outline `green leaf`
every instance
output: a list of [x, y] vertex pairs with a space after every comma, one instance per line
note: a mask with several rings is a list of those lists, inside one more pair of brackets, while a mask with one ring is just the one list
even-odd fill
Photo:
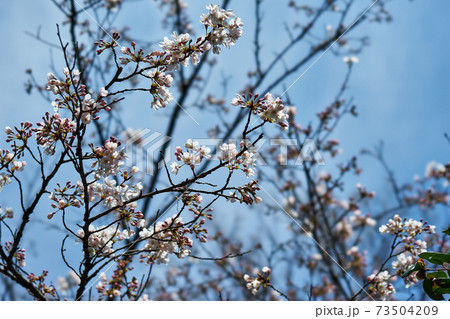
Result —
[[450, 254], [437, 253], [431, 252], [425, 252], [418, 255], [423, 259], [427, 261], [437, 265], [441, 265], [444, 263], [450, 263]]
[[423, 282], [423, 288], [424, 290], [431, 299], [436, 300], [444, 300], [444, 298], [442, 295], [442, 294], [434, 292], [433, 289], [433, 282], [427, 278], [425, 278]]
[[446, 230], [442, 231], [444, 234], [450, 235], [450, 225]]
[[446, 288], [438, 287], [435, 291], [435, 293], [440, 294], [450, 294], [450, 288]]
[[427, 274], [427, 278], [429, 279], [434, 278], [447, 278], [447, 274], [443, 271], [438, 271], [436, 272], [431, 272]]
[[442, 288], [450, 288], [450, 279], [448, 278], [436, 278], [434, 281], [434, 283], [438, 286]]
[[416, 263], [410, 267], [410, 268], [400, 277], [405, 278], [412, 274], [412, 273], [421, 269], [423, 269], [423, 267], [418, 263]]
[[[433, 291], [438, 294], [450, 294], [450, 278], [444, 277], [437, 277], [437, 275], [433, 281]], [[442, 273], [446, 274], [443, 272], [436, 272], [438, 273]], [[443, 274], [438, 274], [438, 276], [441, 276]]]

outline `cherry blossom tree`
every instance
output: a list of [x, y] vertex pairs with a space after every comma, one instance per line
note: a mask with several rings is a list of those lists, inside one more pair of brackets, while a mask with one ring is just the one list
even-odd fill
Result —
[[[264, 53], [264, 1], [251, 1], [255, 16], [251, 23], [243, 20], [231, 1], [206, 5], [200, 17], [190, 16], [189, 3], [181, 0], [153, 1], [160, 11], [165, 36], [154, 42], [134, 39], [129, 29], [113, 24], [131, 0], [51, 0], [65, 17], [56, 27], [55, 44], [36, 33], [32, 37], [55, 50], [63, 62], [54, 64], [46, 79], [36, 78], [30, 68], [26, 90], [43, 96], [42, 121], [35, 123], [26, 120], [6, 127], [1, 137], [4, 146], [0, 153], [0, 192], [16, 200], [0, 197], [0, 271], [5, 299], [67, 300], [380, 300], [441, 298], [450, 291], [447, 218], [432, 226], [425, 220], [440, 209], [448, 209], [449, 199], [450, 164], [430, 162], [423, 177], [401, 186], [384, 157], [382, 144], [373, 150], [364, 150], [361, 154], [380, 163], [388, 178], [395, 200], [386, 202], [367, 186], [348, 182], [363, 171], [356, 156], [343, 157], [334, 132], [343, 117], [359, 115], [347, 88], [359, 53], [367, 46], [367, 37], [353, 36], [353, 29], [368, 23], [384, 23], [392, 20], [384, 0], [372, 2], [354, 17], [349, 16], [357, 7], [354, 0], [289, 1], [284, 9], [297, 19], [284, 24], [289, 42], [276, 49], [270, 60]], [[289, 95], [290, 84], [283, 79], [310, 66], [328, 51], [348, 67], [334, 99], [311, 119], [305, 119]], [[246, 80], [236, 92], [227, 92], [230, 81], [225, 75], [218, 85], [210, 76], [225, 55], [241, 45], [243, 32], [251, 34], [253, 49], [244, 53], [254, 62], [249, 71], [234, 65], [228, 66], [234, 77]], [[147, 125], [150, 130], [164, 122], [162, 135], [172, 138], [183, 137], [183, 143], [164, 142], [142, 168], [137, 163], [135, 150], [149, 151], [144, 129], [127, 122], [130, 113], [139, 118], [141, 105], [128, 101], [137, 96], [152, 115]], [[201, 127], [189, 137], [182, 130], [184, 118], [207, 117], [209, 127]], [[60, 249], [46, 249], [37, 235], [52, 227]], [[59, 263], [59, 274], [36, 266], [32, 259], [41, 257], [48, 264]], [[223, 215], [234, 209], [241, 217], [234, 221]], [[261, 217], [249, 219], [248, 213], [257, 212]], [[29, 245], [28, 234], [34, 234], [34, 245]], [[333, 25], [322, 26], [325, 21], [338, 21]], [[35, 172], [35, 178], [25, 175], [26, 171]], [[290, 55], [300, 47], [302, 54]]]

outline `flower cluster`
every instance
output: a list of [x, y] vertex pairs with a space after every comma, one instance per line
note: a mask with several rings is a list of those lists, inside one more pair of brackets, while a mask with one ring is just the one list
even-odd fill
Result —
[[[143, 186], [140, 182], [133, 186], [122, 183], [118, 186], [116, 180], [106, 177], [102, 183], [96, 182], [89, 184], [88, 191], [89, 201], [93, 202], [97, 200], [101, 200], [105, 206], [109, 209], [117, 207], [116, 211], [119, 212], [122, 218], [135, 218], [131, 222], [133, 226], [143, 224], [140, 220], [142, 217], [142, 213], [138, 212], [134, 212], [137, 206], [136, 202], [131, 200], [141, 195]], [[78, 188], [83, 192], [83, 186], [80, 180], [78, 183]]]
[[[4, 168], [5, 167], [12, 173], [16, 171], [19, 172], [23, 171], [28, 162], [24, 161], [18, 161], [14, 158], [16, 158], [16, 154], [7, 150], [0, 150], [0, 167]], [[11, 178], [10, 180], [11, 174], [1, 173], [0, 176], [0, 190], [1, 192], [3, 186], [8, 184], [11, 182]]]
[[0, 192], [2, 191], [4, 186], [9, 184], [11, 183], [11, 179], [9, 174], [4, 173], [0, 173]]
[[[343, 149], [339, 148], [339, 141], [335, 139], [332, 139], [327, 141], [321, 146], [322, 151], [327, 152], [334, 158], [335, 156], [341, 154]], [[348, 165], [344, 166], [340, 166], [341, 170], [345, 170], [350, 168], [354, 168], [355, 174], [359, 174], [359, 170], [361, 170], [355, 165], [351, 165], [350, 167]]]
[[66, 208], [70, 206], [80, 208], [83, 202], [79, 200], [83, 197], [79, 195], [83, 193], [79, 187], [72, 185], [70, 181], [69, 181], [62, 187], [58, 182], [57, 185], [58, 188], [55, 188], [53, 192], [51, 192], [48, 198], [54, 202], [51, 204], [52, 208], [56, 209], [55, 211], [47, 215], [47, 219], [52, 219], [56, 212], [60, 210], [64, 210]]
[[[103, 271], [99, 276], [101, 280], [97, 285], [96, 288], [99, 295], [99, 300], [102, 300], [104, 296], [108, 296], [109, 298], [120, 297], [125, 295], [132, 300], [136, 298], [139, 285], [138, 281], [134, 276], [128, 283], [126, 276], [126, 272], [133, 270], [133, 267], [129, 266], [132, 261], [131, 256], [128, 256], [123, 259], [119, 259], [117, 262], [117, 266], [112, 276], [109, 280]], [[125, 286], [126, 290], [122, 292], [121, 290]], [[109, 288], [106, 287], [109, 285]]]
[[237, 201], [241, 203], [246, 203], [244, 204], [251, 205], [254, 201], [256, 204], [261, 203], [262, 199], [261, 197], [256, 195], [256, 192], [261, 189], [260, 188], [257, 180], [254, 180], [241, 187], [237, 187], [235, 191], [230, 191], [227, 200], [233, 203]]
[[5, 208], [5, 215], [2, 216], [3, 212], [3, 210], [0, 205], [0, 220], [5, 218], [9, 218], [10, 219], [14, 218], [14, 212], [12, 208], [8, 207]]
[[[425, 177], [428, 178], [435, 177], [439, 177], [443, 176], [446, 172], [446, 166], [443, 165], [443, 164], [433, 161], [426, 165], [425, 173]], [[450, 165], [448, 165], [448, 170], [450, 173]]]
[[188, 139], [184, 145], [186, 150], [184, 152], [180, 146], [176, 147], [175, 155], [178, 161], [182, 161], [184, 164], [180, 165], [175, 161], [170, 165], [173, 174], [177, 174], [180, 168], [184, 165], [190, 166], [192, 170], [196, 165], [201, 163], [203, 159], [207, 159], [211, 158], [210, 152], [211, 152], [210, 148], [203, 146], [199, 146], [198, 141], [193, 141], [192, 139]]
[[184, 204], [188, 206], [193, 206], [197, 209], [200, 208], [199, 204], [201, 204], [203, 200], [203, 198], [200, 193], [191, 194], [185, 193], [183, 193], [181, 198], [183, 203]]
[[[413, 255], [407, 255], [406, 253], [402, 253], [397, 256], [397, 259], [392, 262], [392, 268], [396, 270], [396, 274], [400, 276], [402, 276], [411, 266], [417, 262], [417, 257]], [[418, 278], [416, 276], [416, 272], [405, 278], [404, 279], [405, 283], [405, 287], [408, 288], [418, 282]]]
[[397, 274], [401, 275], [407, 271], [410, 267], [410, 266], [414, 264], [415, 262], [412, 256], [408, 256], [404, 253], [400, 253], [402, 254], [398, 255], [396, 260], [392, 262], [392, 267], [395, 269], [397, 269]]
[[[100, 295], [99, 299], [100, 299], [104, 298], [101, 296], [106, 295], [110, 295], [105, 291], [108, 283], [108, 279], [105, 272], [101, 272], [103, 273], [100, 273], [99, 277], [101, 281], [98, 282], [96, 286], [97, 291]], [[115, 289], [110, 292], [112, 293], [111, 297], [117, 296], [117, 297], [121, 295], [121, 293], [119, 289]]]
[[[47, 75], [47, 85], [46, 89], [53, 92], [55, 95], [59, 95], [61, 97], [56, 99], [51, 103], [56, 113], [62, 108], [69, 109], [80, 119], [83, 124], [88, 124], [93, 120], [99, 119], [93, 116], [97, 113], [103, 108], [109, 111], [106, 101], [102, 98], [107, 96], [108, 92], [105, 88], [101, 88], [98, 94], [98, 98], [94, 100], [90, 94], [86, 94], [86, 87], [80, 83], [80, 71], [76, 69], [72, 71], [66, 68], [62, 71], [66, 77], [65, 81], [58, 80], [52, 72]], [[70, 87], [72, 85], [76, 88], [76, 92], [71, 92]]]
[[287, 121], [289, 117], [287, 110], [283, 104], [283, 102], [280, 97], [275, 98], [272, 94], [268, 93], [260, 100], [258, 94], [254, 95], [250, 94], [248, 96], [244, 95], [238, 95], [232, 100], [231, 104], [236, 106], [240, 105], [242, 109], [243, 108], [249, 108], [263, 120], [263, 121], [271, 123], [275, 123], [280, 126], [283, 131], [289, 127]]
[[166, 54], [166, 61], [170, 69], [176, 69], [180, 63], [186, 67], [189, 63], [189, 59], [195, 66], [200, 60], [200, 56], [205, 52], [213, 48], [213, 52], [218, 55], [221, 51], [220, 46], [224, 46], [228, 48], [236, 43], [237, 39], [241, 37], [243, 24], [239, 17], [234, 18], [232, 10], [227, 11], [221, 8], [217, 5], [210, 5], [206, 7], [209, 11], [207, 14], [202, 14], [200, 21], [205, 27], [208, 32], [206, 37], [200, 37], [194, 42], [188, 33], [178, 35], [175, 31], [172, 35], [172, 41], [167, 37], [159, 44]]
[[164, 41], [159, 43], [159, 45], [164, 52], [166, 53], [165, 62], [170, 70], [176, 70], [180, 64], [184, 66], [188, 66], [190, 59], [194, 66], [200, 62], [200, 56], [211, 48], [211, 44], [204, 38], [200, 37], [194, 42], [191, 38], [189, 34], [182, 34], [178, 35], [176, 31], [172, 35], [172, 41], [168, 37], [164, 37]]
[[[136, 44], [133, 40], [131, 43], [131, 48], [123, 46], [120, 49], [121, 53], [129, 57], [119, 57], [120, 64], [127, 65], [131, 62], [139, 63], [140, 62], [144, 62], [149, 64], [151, 68], [157, 68], [161, 67], [161, 70], [166, 71], [167, 69], [165, 58], [165, 53], [160, 51], [153, 51], [149, 54], [145, 54], [144, 50], [141, 48], [136, 51]], [[105, 49], [110, 47], [114, 47], [118, 44], [114, 41], [111, 43], [101, 40], [95, 43], [101, 48], [97, 52], [99, 55]], [[113, 39], [118, 40], [121, 36], [116, 33], [113, 33]]]
[[[14, 152], [17, 157], [21, 157], [26, 145], [28, 140], [32, 135], [32, 129], [33, 123], [27, 121], [20, 123], [20, 127], [14, 127], [14, 131], [10, 126], [5, 127], [5, 132], [7, 136], [6, 141], [8, 143], [14, 141], [11, 145], [13, 154]], [[19, 145], [18, 142], [22, 142], [22, 145]], [[2, 153], [3, 157], [7, 154], [3, 154]], [[1, 164], [4, 164], [3, 159]]]
[[432, 209], [439, 204], [446, 206], [450, 203], [450, 196], [449, 192], [450, 180], [450, 163], [444, 164], [446, 165], [431, 160], [426, 166], [424, 179], [417, 176], [415, 176], [416, 184], [414, 188], [407, 189], [413, 192], [404, 197], [405, 203], [409, 205], [417, 205], [423, 209], [428, 208]]
[[221, 50], [219, 46], [222, 45], [228, 48], [236, 43], [237, 39], [241, 37], [243, 24], [239, 17], [234, 18], [235, 16], [232, 10], [225, 10], [220, 8], [219, 5], [212, 5], [212, 4], [205, 7], [209, 10], [208, 14], [202, 14], [200, 20], [200, 21], [206, 28], [211, 27], [212, 29], [207, 37], [213, 48], [213, 52], [216, 54], [220, 54]]
[[270, 277], [271, 269], [268, 267], [262, 267], [261, 272], [257, 271], [257, 277], [251, 277], [247, 274], [245, 274], [243, 278], [247, 282], [246, 286], [248, 290], [250, 290], [253, 295], [256, 295], [258, 291], [261, 286], [265, 288], [269, 286], [270, 286]]
[[44, 122], [38, 122], [37, 124], [38, 128], [33, 129], [36, 138], [37, 144], [44, 148], [44, 153], [48, 155], [55, 155], [55, 150], [56, 144], [58, 140], [62, 141], [67, 147], [71, 139], [74, 137], [72, 133], [74, 133], [76, 129], [76, 123], [68, 118], [62, 118], [59, 113], [55, 113], [54, 115], [50, 116], [48, 112], [43, 118]]
[[[16, 251], [13, 256], [17, 261], [18, 265], [21, 267], [25, 267], [26, 265], [25, 258], [26, 260], [26, 250], [23, 248], [17, 250]], [[10, 241], [7, 242], [6, 241], [4, 247], [6, 251], [10, 252], [13, 245], [14, 244]]]
[[[226, 11], [216, 6], [211, 5], [206, 8], [210, 11], [201, 17], [201, 23], [204, 24], [207, 34], [194, 40], [189, 33], [179, 34], [175, 31], [170, 37], [164, 37], [164, 40], [158, 44], [163, 51], [156, 50], [148, 54], [144, 53], [143, 49], [136, 49], [136, 44], [131, 41], [131, 47], [122, 46], [120, 50], [124, 56], [119, 57], [121, 65], [127, 65], [131, 62], [138, 64], [142, 62], [150, 65], [145, 70], [151, 69], [147, 74], [135, 71], [130, 77], [137, 74], [141, 75], [152, 80], [151, 86], [149, 90], [153, 97], [152, 108], [156, 109], [163, 108], [173, 99], [172, 94], [168, 91], [172, 81], [172, 76], [164, 73], [169, 70], [177, 70], [180, 64], [185, 67], [189, 65], [190, 60], [194, 66], [198, 64], [200, 60], [200, 56], [212, 48], [214, 53], [220, 53], [220, 46], [230, 47], [235, 44], [236, 40], [242, 35], [242, 30], [243, 24], [240, 18], [235, 18], [231, 10]], [[100, 54], [107, 49], [112, 49], [114, 53], [117, 41], [120, 37], [117, 33], [113, 33], [113, 42], [107, 42], [100, 40], [95, 43], [99, 48], [96, 54]], [[49, 84], [49, 88], [55, 88], [55, 93], [60, 91], [58, 82], [53, 83], [55, 80], [52, 74], [51, 78], [53, 82]], [[182, 4], [177, 4], [179, 9]]]
[[105, 4], [107, 9], [114, 10], [115, 10], [121, 5], [123, 0], [105, 0]]
[[100, 146], [94, 149], [92, 144], [90, 144], [92, 150], [97, 159], [98, 160], [92, 163], [92, 168], [97, 167], [96, 179], [99, 179], [103, 176], [113, 176], [119, 173], [120, 169], [124, 164], [123, 160], [126, 159], [126, 154], [124, 150], [118, 149], [121, 143], [117, 141], [117, 139], [113, 137], [109, 137], [111, 138], [105, 142], [104, 146]]
[[[211, 5], [206, 7], [210, 12], [202, 15], [200, 21], [205, 27], [208, 33], [203, 37], [199, 37], [194, 41], [188, 33], [183, 34], [173, 33], [170, 40], [167, 36], [159, 45], [163, 51], [155, 51], [150, 54], [145, 55], [141, 49], [136, 52], [134, 43], [132, 43], [133, 51], [129, 48], [125, 47], [121, 47], [121, 52], [128, 57], [119, 57], [121, 64], [125, 65], [132, 61], [137, 63], [141, 61], [149, 63], [153, 67], [165, 66], [170, 70], [178, 68], [180, 64], [184, 66], [188, 66], [190, 60], [195, 66], [200, 60], [200, 56], [205, 52], [213, 48], [213, 53], [220, 54], [220, 46], [224, 46], [228, 48], [236, 43], [236, 40], [241, 37], [243, 24], [240, 18], [235, 18], [231, 10], [226, 11], [222, 9], [217, 5]], [[103, 41], [96, 42], [100, 46], [99, 54], [107, 47], [112, 47], [112, 45]]]
[[238, 154], [238, 152], [235, 144], [233, 143], [228, 144], [224, 143], [219, 148], [221, 151], [220, 156], [219, 154], [218, 158], [223, 161], [227, 161], [231, 163], [235, 160]]
[[99, 118], [98, 116], [94, 117], [93, 116], [100, 111], [101, 107], [102, 108], [110, 109], [106, 106], [106, 102], [100, 97], [104, 97], [108, 95], [108, 91], [103, 88], [102, 87], [99, 94], [99, 98], [100, 99], [96, 100], [92, 98], [91, 94], [85, 94], [83, 100], [81, 103], [81, 109], [76, 107], [76, 114], [78, 118], [80, 118], [82, 123], [86, 125], [92, 122], [92, 120], [96, 120]]
[[379, 228], [379, 233], [385, 234], [396, 235], [400, 237], [405, 244], [412, 244], [415, 237], [423, 232], [430, 233], [430, 234], [434, 233], [435, 225], [427, 225], [427, 222], [419, 221], [411, 219], [407, 220], [406, 218], [402, 219], [397, 213], [387, 224], [383, 225]]
[[389, 282], [391, 278], [387, 270], [374, 274], [370, 275], [367, 279], [370, 284], [369, 288], [369, 292], [379, 296], [382, 300], [386, 300], [392, 298], [396, 291], [393, 285]]
[[27, 162], [25, 161], [16, 161], [14, 160], [10, 169], [14, 172], [15, 171], [21, 172], [27, 164]]
[[11, 142], [11, 150], [0, 150], [0, 170], [6, 169], [9, 174], [4, 174], [0, 175], [0, 191], [3, 186], [10, 183], [10, 177], [14, 175], [14, 172], [19, 172], [23, 171], [28, 162], [24, 161], [17, 160], [22, 157], [25, 151], [28, 147], [27, 145], [30, 137], [32, 136], [32, 123], [28, 121], [20, 123], [20, 127], [14, 127], [14, 130], [9, 127], [5, 127], [6, 138], [6, 142], [9, 143]]
[[56, 290], [52, 283], [48, 287], [45, 282], [45, 278], [48, 274], [48, 271], [44, 270], [43, 269], [42, 275], [38, 276], [33, 273], [28, 274], [27, 279], [28, 279], [30, 283], [34, 284], [44, 295], [48, 294], [54, 297], [56, 297]]
[[[195, 222], [191, 225], [192, 232], [199, 241], [203, 243], [207, 241], [207, 236], [208, 232], [207, 228], [204, 227], [206, 222], [206, 218], [212, 220], [213, 218], [211, 213], [213, 209], [209, 207], [205, 212], [201, 205], [203, 198], [200, 193], [191, 194], [187, 193], [183, 193], [181, 197], [183, 204], [187, 206], [189, 211], [193, 212], [195, 215]], [[204, 216], [205, 218], [200, 218]]]
[[344, 218], [337, 223], [335, 229], [335, 233], [340, 239], [345, 240], [349, 238], [353, 235], [353, 229], [351, 224]]
[[372, 219], [370, 214], [364, 215], [363, 216], [360, 210], [356, 210], [352, 213], [354, 214], [349, 217], [349, 220], [353, 225], [358, 226], [374, 226], [376, 225], [376, 221], [373, 218]]
[[[53, 73], [47, 73], [47, 83], [46, 90], [51, 91], [56, 95], [60, 95], [64, 93], [70, 94], [70, 85], [75, 85], [79, 84], [80, 78], [80, 71], [75, 68], [72, 72], [72, 76], [70, 75], [70, 71], [67, 67], [63, 71], [66, 77], [65, 81], [59, 81]], [[58, 102], [63, 102], [59, 100], [56, 101], [51, 104], [57, 109], [62, 106]]]
[[352, 259], [349, 262], [348, 267], [354, 274], [359, 276], [363, 276], [367, 265], [367, 259], [366, 257], [367, 253], [366, 251], [360, 252], [358, 246], [353, 246], [345, 253]]
[[[336, 121], [339, 117], [341, 113], [342, 105], [342, 101], [339, 101], [339, 100], [332, 103], [322, 110], [317, 113], [317, 116], [321, 123], [325, 128], [332, 128], [330, 127], [334, 124], [331, 123], [336, 123]], [[355, 112], [357, 111], [352, 111]]]
[[[400, 215], [395, 215], [386, 225], [382, 225], [379, 229], [380, 233], [385, 234], [397, 235], [405, 245], [404, 244], [405, 251], [409, 251], [412, 255], [414, 261], [420, 253], [425, 252], [427, 248], [427, 244], [425, 241], [416, 239], [416, 236], [424, 232], [430, 234], [434, 233], [435, 225], [427, 225], [426, 226], [427, 222], [418, 221], [411, 219], [407, 220], [406, 219], [401, 219]], [[403, 257], [394, 265], [397, 265], [393, 268], [398, 268], [397, 266], [404, 263]]]
[[372, 198], [376, 195], [375, 191], [367, 191], [365, 186], [364, 186], [359, 183], [357, 183], [356, 186], [360, 196], [360, 198], [367, 198], [371, 199]]
[[349, 65], [350, 66], [359, 62], [359, 61], [358, 57], [354, 56], [346, 56], [343, 58], [343, 62]]
[[258, 111], [258, 115], [265, 121], [278, 124], [282, 130], [286, 130], [288, 127], [287, 121], [289, 117], [287, 110], [284, 106], [282, 100], [278, 97], [276, 98], [268, 92], [264, 97], [262, 105]]
[[348, 203], [338, 203], [341, 207], [345, 207], [346, 210], [350, 209], [354, 213], [347, 218], [343, 218], [336, 223], [335, 233], [340, 239], [345, 240], [350, 238], [353, 234], [355, 229], [368, 226], [371, 227], [376, 225], [376, 221], [370, 217], [370, 214], [364, 215], [361, 212], [353, 202], [350, 208]]
[[118, 45], [117, 41], [120, 39], [120, 35], [116, 32], [113, 32], [112, 35], [112, 40], [111, 42], [107, 41], [105, 41], [102, 39], [96, 42], [93, 43], [98, 46], [99, 49], [97, 49], [96, 53], [99, 54], [108, 49], [117, 47]]
[[[396, 270], [396, 274], [401, 276], [408, 270], [410, 266], [417, 262], [419, 254], [427, 250], [427, 242], [416, 238], [420, 234], [424, 232], [430, 234], [434, 233], [435, 226], [431, 225], [427, 225], [427, 222], [419, 221], [411, 219], [407, 220], [406, 218], [402, 219], [399, 215], [395, 215], [386, 225], [382, 225], [379, 229], [380, 233], [394, 235], [399, 238], [404, 244], [404, 250], [399, 254], [397, 254], [397, 259], [392, 262], [392, 267]], [[418, 282], [415, 272], [404, 279], [407, 288]]]
[[153, 69], [148, 72], [148, 76], [152, 79], [152, 84], [150, 89], [150, 93], [151, 93], [154, 99], [152, 103], [152, 108], [156, 110], [160, 108], [164, 108], [173, 98], [168, 88], [171, 86], [173, 79], [171, 75], [157, 69]]
[[324, 275], [321, 279], [321, 284], [317, 286], [313, 286], [311, 292], [312, 296], [318, 297], [323, 296], [334, 293], [336, 293], [337, 288], [335, 284], [327, 277], [329, 276]]
[[384, 225], [383, 225], [379, 228], [379, 232], [383, 234], [398, 234], [402, 232], [403, 230], [403, 226], [402, 219], [399, 215], [395, 215], [392, 220], [390, 218], [388, 224]]
[[63, 296], [67, 295], [67, 294], [70, 289], [79, 285], [81, 281], [79, 276], [72, 270], [70, 270], [67, 275], [66, 277], [58, 277], [57, 280], [57, 289], [59, 294]]
[[[236, 145], [233, 143], [228, 144], [224, 142], [219, 148], [221, 152], [218, 156], [219, 160], [228, 162], [228, 167], [231, 169], [240, 169], [245, 173], [247, 177], [254, 176], [254, 171], [253, 169], [256, 165], [256, 159], [254, 156], [255, 152], [253, 145], [249, 142], [246, 146], [244, 141], [241, 141], [239, 145], [240, 145], [240, 149], [238, 152]], [[245, 152], [243, 150], [245, 146]]]
[[[120, 231], [117, 226], [110, 226], [108, 227], [102, 226], [96, 229], [94, 225], [90, 224], [89, 229], [88, 238], [89, 254], [91, 257], [95, 255], [101, 255], [110, 257], [114, 257], [114, 251], [113, 244], [118, 241], [121, 241], [125, 239], [129, 239], [134, 234], [134, 230], [126, 230]], [[83, 229], [79, 229], [77, 232], [78, 237], [76, 240], [77, 242], [81, 242], [85, 236], [85, 233]]]
[[168, 218], [163, 222], [159, 222], [151, 229], [143, 228], [138, 235], [146, 242], [144, 249], [145, 254], [140, 255], [140, 261], [147, 264], [162, 263], [167, 264], [169, 261], [169, 254], [176, 254], [178, 258], [183, 258], [189, 255], [190, 251], [188, 248], [192, 247], [193, 241], [185, 235], [192, 232], [190, 229], [185, 227], [180, 217], [173, 216], [175, 217]]
[[[121, 47], [120, 52], [129, 57], [119, 57], [121, 64], [126, 65], [132, 61], [137, 63], [142, 62], [150, 64], [150, 71], [143, 75], [143, 76], [152, 80], [152, 83], [148, 92], [154, 97], [151, 105], [154, 109], [164, 108], [173, 98], [169, 90], [173, 80], [172, 76], [166, 73], [167, 70], [175, 67], [171, 65], [171, 56], [159, 51], [154, 51], [149, 54], [145, 55], [144, 51], [140, 48], [136, 53], [136, 43], [131, 42], [132, 51], [129, 47]], [[114, 45], [107, 42], [99, 42], [100, 49], [100, 53], [106, 48]], [[189, 58], [184, 61], [188, 62]], [[117, 34], [116, 38], [120, 38]]]

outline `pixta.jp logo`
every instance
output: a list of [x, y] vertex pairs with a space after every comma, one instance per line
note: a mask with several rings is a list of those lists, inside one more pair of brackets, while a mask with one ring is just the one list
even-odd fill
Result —
[[125, 165], [129, 167], [135, 166], [139, 167], [145, 174], [153, 175], [157, 169], [161, 168], [164, 164], [164, 160], [168, 161], [170, 158], [170, 147], [167, 147], [163, 160], [161, 156], [161, 151], [164, 145], [170, 141], [170, 137], [164, 135], [158, 132], [147, 129], [140, 130], [129, 130], [124, 133], [126, 138], [125, 141], [125, 150], [128, 157]]
[[[127, 154], [127, 159], [126, 166], [130, 167], [135, 166], [139, 167], [143, 172], [150, 175], [154, 175], [157, 170], [163, 168], [165, 162], [167, 166], [176, 159], [169, 144], [171, 138], [160, 133], [149, 129], [141, 130], [129, 130], [125, 132], [125, 150]], [[306, 139], [301, 146], [297, 139], [278, 139], [261, 139], [251, 151], [255, 153], [256, 165], [261, 167], [267, 165], [264, 156], [260, 156], [260, 152], [264, 150], [268, 147], [272, 149], [277, 148], [276, 152], [279, 166], [302, 166], [304, 162], [311, 162], [321, 166], [325, 165], [325, 161], [315, 143], [312, 139]], [[219, 162], [218, 156], [220, 152], [220, 145], [225, 142], [239, 145], [240, 140], [230, 139], [226, 141], [219, 139], [207, 139], [201, 138], [199, 139], [191, 138], [201, 145], [209, 148], [213, 151], [209, 160]], [[245, 141], [246, 144], [251, 141]], [[296, 153], [296, 156], [291, 155]], [[294, 153], [291, 152], [295, 149]]]

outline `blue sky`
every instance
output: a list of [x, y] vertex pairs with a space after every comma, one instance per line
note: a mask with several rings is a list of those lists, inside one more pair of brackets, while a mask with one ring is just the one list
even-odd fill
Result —
[[[370, 36], [370, 46], [359, 55], [360, 62], [356, 65], [351, 79], [349, 96], [353, 96], [360, 114], [357, 119], [346, 119], [338, 129], [339, 135], [345, 154], [357, 153], [361, 147], [370, 147], [382, 139], [386, 146], [386, 155], [402, 179], [407, 180], [417, 173], [422, 173], [427, 162], [431, 160], [445, 161], [450, 152], [443, 135], [450, 117], [449, 64], [448, 47], [449, 29], [446, 14], [450, 8], [450, 3], [444, 0], [430, 1], [415, 1], [397, 0], [387, 5], [394, 17], [394, 22], [387, 24], [366, 24], [357, 30], [357, 34], [366, 34]], [[50, 71], [49, 48], [23, 33], [27, 31], [34, 32], [40, 27], [42, 36], [52, 42], [56, 42], [55, 22], [60, 22], [61, 16], [49, 1], [19, 1], [0, 3], [0, 39], [4, 47], [0, 55], [0, 61], [3, 73], [0, 84], [3, 94], [0, 122], [1, 127], [21, 122], [25, 113], [32, 122], [39, 119], [47, 103], [35, 95], [25, 95], [23, 89], [23, 84], [26, 80], [25, 68], [32, 68], [37, 79], [44, 81], [46, 73]], [[336, 91], [346, 66], [332, 54], [326, 54], [307, 74], [290, 89], [289, 94], [307, 119], [325, 106]], [[253, 48], [245, 36], [250, 36], [253, 28], [252, 11], [247, 8], [249, 1], [230, 4], [245, 21], [244, 36], [235, 48], [225, 51], [219, 58], [227, 62], [243, 60], [242, 67], [248, 69], [243, 57]], [[150, 9], [155, 7], [150, 1], [141, 1], [132, 4], [132, 9], [124, 13], [117, 21], [128, 23], [137, 14], [139, 18], [132, 20], [132, 31], [138, 37], [146, 37], [158, 24], [149, 22], [160, 12], [156, 10], [136, 14], [135, 8], [144, 6]], [[276, 34], [283, 19], [267, 1], [266, 8], [270, 8], [270, 13], [266, 12], [263, 27], [264, 50], [269, 54], [278, 47]], [[202, 6], [210, 1], [197, 1], [190, 9], [194, 18], [204, 11]], [[62, 65], [61, 56], [53, 49], [53, 58], [58, 71]], [[156, 40], [166, 34], [157, 32], [150, 37]], [[294, 75], [285, 82], [289, 84], [298, 76]], [[132, 118], [137, 126], [146, 124]], [[232, 98], [232, 87], [227, 98]], [[240, 76], [233, 74], [233, 81]], [[202, 125], [202, 116], [198, 120]]]
[[[354, 68], [347, 96], [352, 96], [359, 112], [358, 118], [345, 118], [338, 128], [335, 136], [341, 141], [344, 157], [358, 154], [361, 148], [371, 148], [381, 140], [385, 142], [385, 155], [400, 181], [411, 181], [415, 174], [423, 175], [427, 162], [434, 160], [447, 163], [450, 153], [450, 146], [443, 136], [444, 131], [450, 134], [450, 63], [449, 48], [450, 30], [448, 20], [450, 2], [445, 0], [416, 1], [397, 0], [387, 5], [395, 20], [388, 24], [366, 24], [358, 29], [357, 34], [367, 34], [370, 38], [370, 45], [358, 56], [360, 61]], [[25, 69], [32, 68], [36, 78], [43, 83], [50, 69], [49, 48], [24, 33], [26, 31], [35, 32], [41, 26], [41, 36], [56, 44], [55, 23], [61, 21], [61, 16], [50, 1], [17, 0], [0, 2], [0, 38], [3, 48], [0, 52], [0, 64], [2, 72], [0, 79], [0, 89], [2, 93], [0, 127], [16, 125], [25, 120], [37, 122], [46, 110], [51, 111], [51, 107], [36, 94], [26, 95], [23, 86], [27, 78]], [[305, 123], [331, 101], [338, 89], [347, 68], [342, 59], [331, 54], [327, 54], [288, 91], [291, 98], [297, 104], [300, 121]], [[135, 2], [117, 21], [128, 24], [132, 25], [132, 34], [139, 38], [161, 39], [172, 32], [162, 30], [158, 25], [159, 13], [152, 1]], [[224, 51], [217, 59], [222, 61], [218, 70], [226, 70], [228, 65], [238, 63], [245, 76], [248, 66], [246, 58], [252, 51], [251, 37], [253, 7], [248, 5], [254, 1], [231, 1], [230, 7], [245, 21], [244, 36], [235, 47]], [[265, 21], [263, 25], [264, 53], [269, 57], [285, 38], [279, 36], [284, 17], [281, 13], [285, 7], [275, 5], [270, 1], [265, 1]], [[372, 160], [364, 158], [365, 171], [361, 178], [364, 184], [380, 192], [385, 191], [386, 182], [380, 166]], [[146, 127], [148, 118], [156, 114], [150, 107], [150, 102], [138, 98], [129, 100], [137, 105], [136, 110], [123, 115], [135, 127]], [[182, 139], [193, 131], [198, 132], [198, 137], [206, 137], [205, 130], [200, 129], [185, 115], [180, 122], [179, 133]], [[191, 8], [194, 26], [209, 0], [196, 2]], [[233, 74], [233, 80], [226, 99], [231, 100], [235, 90], [241, 89], [242, 75]], [[192, 109], [192, 114], [203, 125], [208, 124], [208, 116]], [[55, 49], [51, 52], [58, 72], [63, 66], [61, 57]], [[285, 80], [287, 86], [294, 81], [303, 70]], [[0, 196], [0, 204], [9, 201], [2, 192]], [[152, 129], [163, 131], [163, 124], [156, 124]], [[369, 5], [370, 1], [361, 1], [361, 8]], [[157, 116], [165, 117], [164, 110], [159, 110]], [[4, 146], [4, 142], [0, 142], [0, 148]]]

